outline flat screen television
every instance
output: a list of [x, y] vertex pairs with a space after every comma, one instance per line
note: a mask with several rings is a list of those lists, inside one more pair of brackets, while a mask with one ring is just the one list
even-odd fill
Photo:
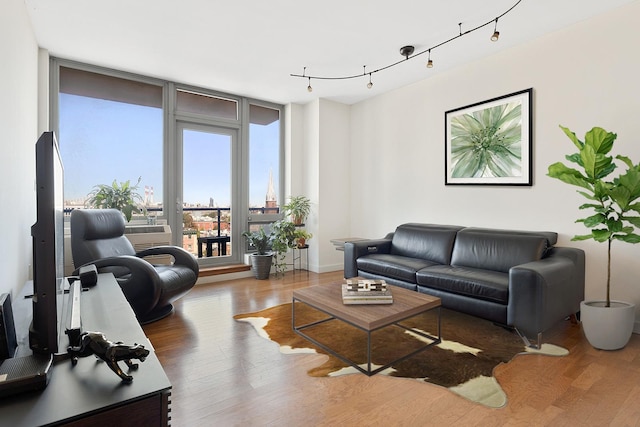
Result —
[[64, 294], [66, 281], [64, 277], [64, 212], [63, 179], [64, 171], [57, 141], [53, 132], [44, 132], [36, 143], [36, 190], [37, 218], [31, 229], [33, 244], [33, 316], [29, 331], [29, 346], [34, 353], [45, 354], [56, 354], [59, 350], [58, 346], [62, 312], [62, 301]]

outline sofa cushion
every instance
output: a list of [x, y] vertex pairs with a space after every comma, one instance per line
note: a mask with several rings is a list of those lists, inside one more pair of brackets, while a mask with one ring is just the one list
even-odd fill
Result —
[[390, 254], [429, 260], [439, 264], [449, 264], [456, 234], [463, 227], [457, 226], [426, 224], [409, 223], [398, 226], [393, 235]]
[[446, 265], [436, 265], [419, 270], [416, 275], [418, 285], [479, 299], [495, 302], [502, 304], [508, 304], [508, 297], [509, 277], [508, 273], [480, 269], [467, 267], [457, 267]]
[[371, 254], [357, 258], [357, 267], [358, 271], [362, 271], [373, 274], [384, 276], [401, 280], [411, 283], [416, 283], [416, 272], [421, 269], [435, 264], [434, 262], [422, 259], [401, 256], [389, 254]]
[[465, 229], [458, 232], [455, 242], [451, 259], [451, 265], [461, 267], [469, 267], [484, 270], [491, 270], [507, 274], [511, 267], [529, 262], [540, 260], [546, 252], [547, 246], [547, 238], [540, 235], [511, 234], [503, 232], [495, 233], [490, 233], [484, 230]]
[[522, 230], [500, 229], [483, 228], [475, 227], [467, 227], [465, 230], [476, 232], [482, 232], [490, 234], [506, 234], [510, 235], [535, 236], [539, 236], [544, 237], [547, 241], [547, 245], [549, 248], [553, 246], [557, 243], [557, 239], [558, 235], [556, 232], [544, 231], [528, 231]]

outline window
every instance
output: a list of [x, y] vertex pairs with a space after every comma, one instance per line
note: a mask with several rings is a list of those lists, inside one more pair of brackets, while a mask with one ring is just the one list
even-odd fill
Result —
[[58, 134], [65, 171], [65, 208], [84, 207], [88, 195], [96, 185], [103, 184], [111, 185], [114, 180], [118, 183], [129, 181], [131, 185], [139, 184], [139, 192], [148, 208], [157, 208], [162, 205], [163, 184], [162, 167], [163, 122], [162, 99], [162, 86], [158, 86], [60, 66], [59, 91], [59, 113]]
[[249, 145], [250, 149], [249, 164], [250, 208], [266, 208], [262, 210], [256, 209], [255, 213], [265, 213], [269, 214], [278, 213], [278, 205], [282, 202], [279, 196], [279, 188], [280, 140], [280, 110], [251, 104], [249, 108], [249, 119], [250, 123], [249, 134]]
[[127, 182], [134, 186], [140, 177], [138, 191], [146, 206], [149, 217], [141, 213], [133, 217], [136, 222], [164, 221], [171, 226], [173, 244], [182, 246], [199, 258], [201, 266], [242, 262], [242, 255], [246, 249], [241, 233], [256, 223], [267, 224], [278, 218], [283, 186], [283, 163], [282, 106], [158, 80], [53, 58], [52, 73], [52, 123], [58, 134], [65, 170], [65, 208], [81, 208], [95, 185]]

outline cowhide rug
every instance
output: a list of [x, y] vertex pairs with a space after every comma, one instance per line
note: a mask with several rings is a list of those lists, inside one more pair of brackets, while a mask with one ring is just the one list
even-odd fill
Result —
[[[553, 356], [563, 356], [569, 354], [566, 349], [545, 343], [540, 350], [534, 350], [525, 346], [519, 336], [513, 332], [487, 321], [450, 310], [442, 309], [442, 343], [427, 349], [381, 372], [390, 376], [412, 378], [442, 386], [472, 401], [491, 407], [502, 407], [507, 403], [507, 397], [493, 375], [494, 368], [501, 363], [507, 363], [518, 354], [541, 354]], [[253, 313], [235, 315], [234, 319], [252, 324], [260, 336], [278, 343], [282, 353], [327, 353], [293, 331], [291, 320], [291, 302]], [[333, 320], [304, 330], [307, 334], [352, 360], [366, 362], [366, 333], [340, 321]], [[372, 360], [376, 366], [383, 366], [423, 345], [421, 337], [398, 327], [388, 327], [372, 333]], [[307, 372], [312, 377], [333, 376], [360, 372], [335, 357], [329, 356], [328, 360], [321, 365]], [[436, 311], [434, 310], [402, 322], [404, 326], [437, 335]], [[301, 325], [328, 317], [304, 304], [296, 303], [296, 324]]]

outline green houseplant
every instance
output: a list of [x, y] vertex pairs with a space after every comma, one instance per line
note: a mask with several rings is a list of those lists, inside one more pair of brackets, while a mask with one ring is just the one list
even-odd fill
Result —
[[256, 252], [250, 255], [252, 270], [256, 279], [264, 280], [268, 278], [270, 273], [273, 255], [268, 249], [271, 237], [265, 233], [263, 226], [257, 231], [250, 232], [248, 231], [243, 232], [242, 234], [247, 240], [250, 245], [256, 248]]
[[[592, 239], [607, 244], [607, 266], [606, 301], [584, 301], [581, 305], [581, 316], [584, 330], [588, 340], [594, 347], [604, 349], [617, 349], [625, 346], [631, 335], [635, 318], [635, 305], [611, 300], [611, 247], [614, 240], [635, 244], [640, 242], [640, 235], [636, 234], [636, 227], [640, 227], [640, 164], [635, 166], [628, 157], [618, 155], [614, 157], [609, 154], [618, 135], [596, 126], [586, 133], [584, 141], [579, 140], [574, 133], [567, 128], [560, 127], [577, 148], [579, 152], [565, 156], [568, 161], [577, 165], [578, 169], [571, 168], [558, 161], [548, 167], [548, 176], [558, 179], [568, 184], [580, 187], [579, 193], [587, 199], [587, 203], [580, 205], [579, 209], [592, 211], [592, 215], [575, 220], [584, 224], [591, 231], [587, 234], [573, 236], [573, 241]], [[613, 160], [618, 160], [625, 168], [613, 178], [608, 178], [619, 167]], [[616, 322], [615, 326], [607, 322]]]
[[291, 216], [291, 220], [295, 225], [299, 225], [303, 223], [309, 215], [311, 206], [310, 199], [304, 196], [291, 196], [288, 203], [283, 206], [283, 212]]
[[289, 249], [294, 247], [296, 238], [296, 227], [294, 223], [284, 219], [273, 222], [271, 228], [271, 246], [274, 253], [273, 263], [276, 268], [276, 274], [286, 273], [287, 265], [285, 262], [286, 255]]
[[102, 209], [111, 208], [120, 210], [124, 215], [128, 223], [131, 219], [133, 212], [139, 212], [145, 208], [142, 207], [143, 199], [137, 191], [142, 178], [140, 177], [135, 185], [131, 185], [130, 180], [118, 183], [115, 179], [111, 185], [100, 184], [95, 186], [91, 193], [88, 194], [87, 204], [92, 207]]
[[297, 247], [301, 248], [305, 246], [307, 240], [311, 239], [314, 236], [303, 228], [296, 228], [294, 231], [294, 240]]

